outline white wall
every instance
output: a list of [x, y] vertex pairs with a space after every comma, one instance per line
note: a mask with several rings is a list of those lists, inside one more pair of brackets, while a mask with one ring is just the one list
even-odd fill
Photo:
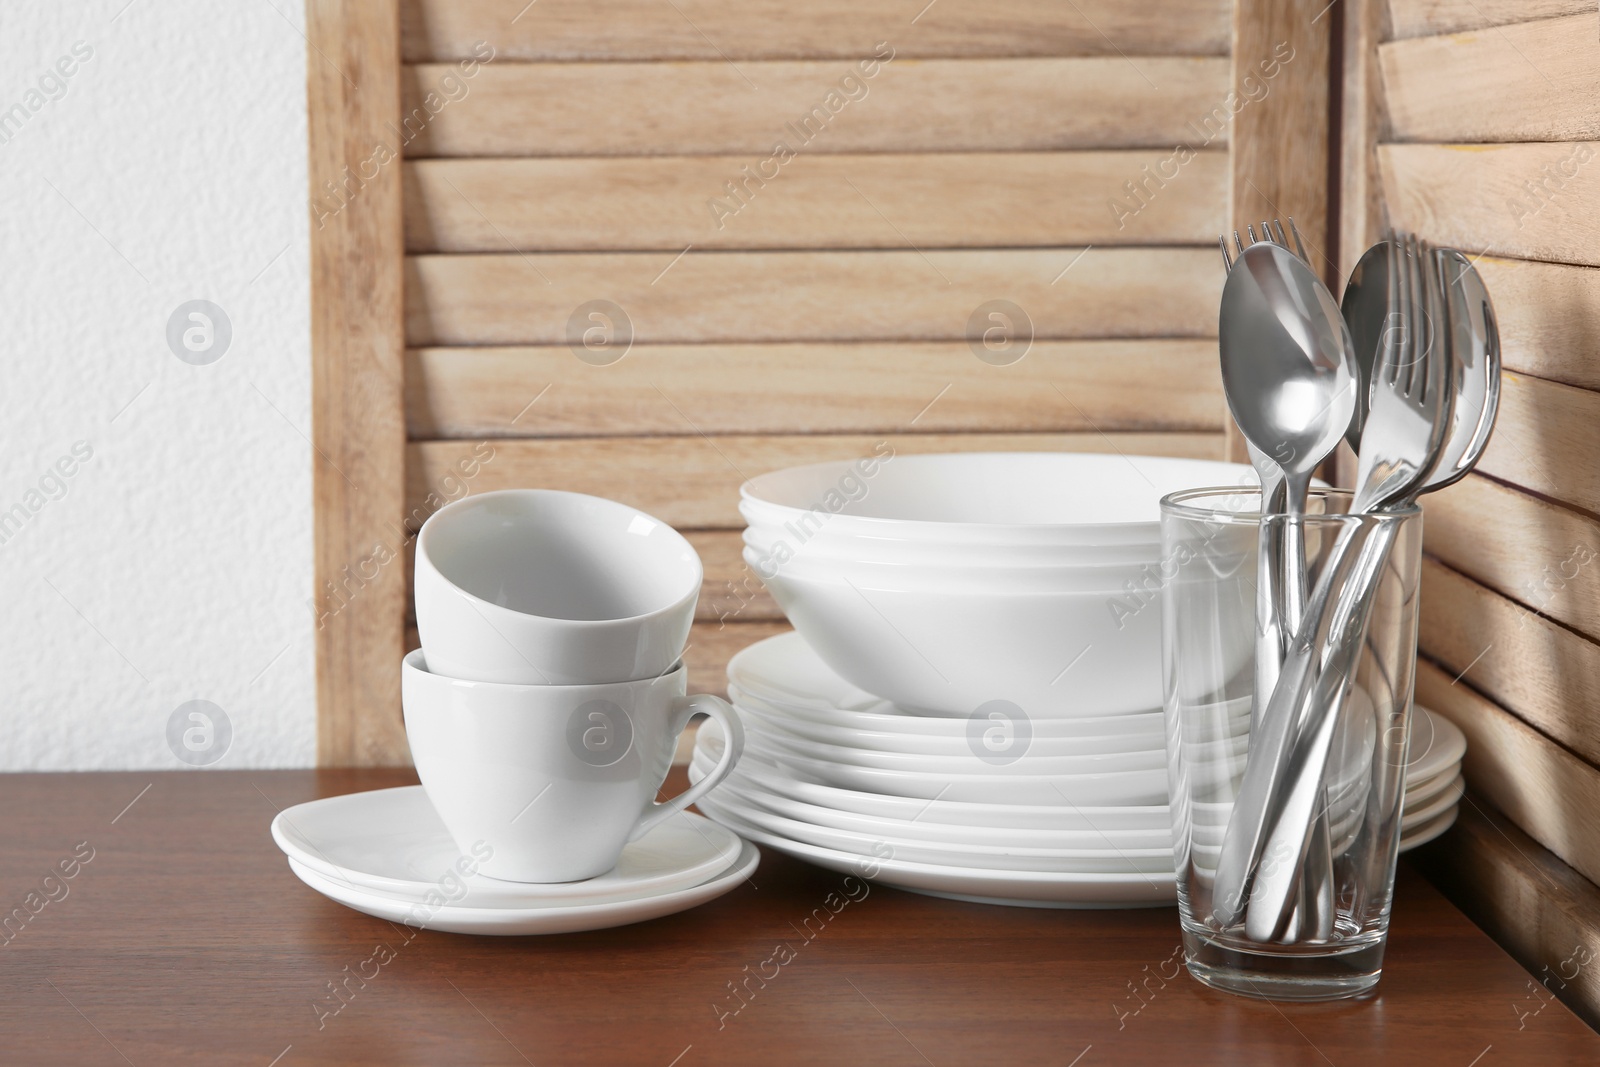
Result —
[[[0, 515], [21, 504], [27, 521], [0, 529], [0, 680], [0, 769], [180, 768], [167, 737], [169, 719], [181, 703], [203, 698], [224, 710], [234, 734], [227, 750], [193, 732], [194, 760], [222, 767], [309, 765], [315, 757], [314, 660], [311, 617], [312, 553], [304, 11], [295, 0], [96, 0], [87, 4], [7, 0], [0, 4], [0, 130], [0, 258]], [[182, 362], [167, 345], [167, 319], [181, 303], [210, 299], [232, 320], [231, 346], [210, 366]], [[60, 489], [47, 475], [78, 441], [93, 451]], [[63, 93], [50, 79], [59, 57], [72, 57], [76, 41], [93, 56], [73, 63]]]

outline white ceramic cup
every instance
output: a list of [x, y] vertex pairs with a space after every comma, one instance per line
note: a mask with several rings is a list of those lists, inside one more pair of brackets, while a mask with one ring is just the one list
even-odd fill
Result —
[[553, 490], [519, 489], [472, 495], [445, 506], [427, 520], [417, 538], [414, 591], [419, 635], [432, 672], [457, 679], [532, 685], [582, 685], [654, 677], [670, 670], [686, 644], [703, 575], [702, 564], [690, 543], [668, 525], [621, 503], [587, 495]]
[[[722, 781], [733, 768], [744, 746], [739, 716], [719, 697], [686, 694], [686, 671], [682, 664], [656, 678], [587, 686], [549, 686], [472, 682], [430, 673], [421, 649], [406, 655], [401, 670], [405, 726], [415, 765], [426, 793], [460, 850], [491, 853], [481, 864], [483, 874], [504, 880], [541, 883], [574, 881], [602, 875], [615, 866], [626, 843], [644, 835], [660, 821], [690, 805]], [[679, 736], [697, 711], [712, 716], [730, 741], [713, 770], [691, 788], [662, 804], [653, 800], [669, 769]]]

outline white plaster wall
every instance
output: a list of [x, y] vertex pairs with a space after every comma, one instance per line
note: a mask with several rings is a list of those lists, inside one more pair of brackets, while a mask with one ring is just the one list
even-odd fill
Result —
[[[309, 765], [315, 757], [314, 657], [311, 633], [312, 547], [304, 13], [296, 0], [94, 0], [88, 3], [0, 2], [0, 124], [13, 104], [41, 103], [40, 77], [60, 99], [43, 102], [0, 146], [0, 509], [43, 503], [0, 546], [0, 769], [181, 768], [166, 736], [177, 706], [198, 698], [222, 708], [233, 731], [228, 749], [193, 732], [194, 760], [220, 767]], [[232, 322], [232, 344], [218, 361], [201, 367], [180, 361], [168, 347], [165, 327], [175, 307], [197, 297], [219, 304]], [[42, 479], [80, 441], [93, 451], [61, 490]], [[93, 51], [59, 90], [47, 77], [78, 41]]]

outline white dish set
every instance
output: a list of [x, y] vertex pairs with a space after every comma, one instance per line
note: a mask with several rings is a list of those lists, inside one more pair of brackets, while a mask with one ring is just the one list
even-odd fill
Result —
[[[406, 732], [422, 787], [319, 800], [281, 812], [272, 829], [297, 875], [318, 891], [366, 913], [440, 930], [513, 934], [599, 928], [682, 910], [724, 892], [750, 873], [759, 857], [726, 831], [684, 810], [730, 773], [743, 747], [740, 721], [720, 697], [687, 694], [682, 654], [702, 579], [701, 562], [685, 538], [661, 522], [620, 504], [574, 493], [517, 489], [465, 498], [433, 514], [417, 537], [416, 616], [423, 647], [407, 655], [400, 669]], [[708, 714], [730, 740], [716, 766], [689, 790], [661, 804], [653, 800], [671, 765], [678, 738], [695, 714]], [[439, 885], [453, 878], [466, 886], [460, 897], [439, 899]], [[672, 876], [640, 879], [639, 869]]]
[[[1253, 486], [1250, 467], [1204, 461], [1067, 454], [882, 455], [765, 474], [742, 487], [746, 558], [800, 632], [758, 642], [728, 664], [730, 700], [686, 695], [682, 655], [703, 575], [692, 545], [664, 524], [621, 504], [572, 493], [523, 489], [469, 497], [439, 510], [418, 535], [415, 585], [420, 648], [401, 666], [405, 723], [422, 786], [319, 800], [281, 812], [272, 829], [298, 877], [328, 897], [369, 914], [439, 930], [511, 934], [561, 932], [640, 921], [704, 903], [747, 878], [759, 856], [730, 832], [684, 810], [691, 803], [739, 835], [821, 865], [919, 892], [985, 902], [1057, 907], [1168, 905], [1175, 895], [1161, 675], [1161, 495], [1200, 484]], [[1454, 821], [1463, 744], [1453, 726], [1418, 709], [1433, 739], [1408, 771], [1403, 848], [1438, 835]], [[1218, 736], [1203, 741], [1192, 765], [1235, 782], [1245, 766], [1250, 710], [1247, 696], [1217, 706]], [[687, 792], [655, 804], [678, 736], [702, 712]], [[1253, 638], [1252, 605], [1242, 604], [1238, 632], [1217, 635], [1247, 665]], [[1255, 548], [1251, 537], [1237, 549], [1241, 567]]]

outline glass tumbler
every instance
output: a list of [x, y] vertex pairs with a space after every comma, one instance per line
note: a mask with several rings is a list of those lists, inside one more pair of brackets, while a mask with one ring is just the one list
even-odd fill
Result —
[[[1350, 493], [1314, 489], [1304, 518], [1259, 514], [1259, 491], [1231, 487], [1177, 492], [1162, 500], [1163, 661], [1171, 804], [1182, 938], [1188, 970], [1201, 982], [1234, 993], [1281, 1000], [1324, 1000], [1359, 995], [1379, 981], [1394, 885], [1415, 664], [1422, 521], [1418, 507], [1377, 515], [1349, 515]], [[1291, 734], [1303, 744], [1318, 723], [1331, 732], [1320, 782], [1307, 772], [1314, 812], [1298, 852], [1275, 836], [1248, 833], [1250, 826], [1276, 826], [1272, 807], [1266, 820], [1250, 820], [1248, 802], [1233, 819], [1249, 760], [1272, 749], [1262, 723], [1271, 694], [1256, 694], [1258, 544], [1263, 520], [1280, 545], [1283, 524], [1302, 523], [1310, 591], [1327, 581], [1331, 604], [1363, 592], [1371, 597], [1368, 625], [1348, 624], [1341, 631], [1359, 643], [1341, 700], [1322, 687]], [[1223, 859], [1231, 820], [1241, 841], [1263, 840], [1258, 865]], [[1337, 563], [1358, 560], [1364, 548], [1375, 553], [1363, 579]], [[1277, 898], [1263, 888], [1277, 880]], [[1302, 622], [1282, 620], [1291, 633]]]

